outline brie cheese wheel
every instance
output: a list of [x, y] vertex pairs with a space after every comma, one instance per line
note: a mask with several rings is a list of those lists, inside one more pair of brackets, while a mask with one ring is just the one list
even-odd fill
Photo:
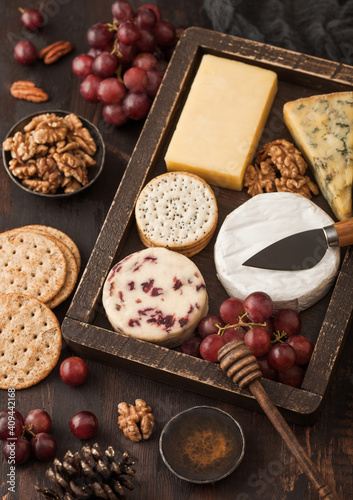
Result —
[[239, 298], [243, 300], [251, 293], [255, 291], [264, 291], [273, 299], [275, 309], [290, 308], [299, 312], [311, 306], [323, 297], [333, 284], [340, 265], [340, 251], [338, 247], [330, 247], [320, 262], [311, 269], [295, 271], [281, 271], [255, 268], [241, 265], [248, 259], [267, 246], [287, 236], [307, 230], [323, 227], [334, 223], [330, 216], [314, 203], [301, 195], [292, 193], [276, 192], [257, 195], [243, 204], [228, 215], [221, 227], [215, 244], [214, 253], [215, 264], [218, 278], [230, 296]]
[[192, 336], [198, 323], [208, 312], [208, 297], [204, 280], [198, 268], [188, 257], [161, 247], [155, 247], [136, 252], [128, 256], [114, 266], [110, 271], [103, 288], [102, 302], [107, 316], [114, 329], [122, 334], [168, 347], [176, 347]]

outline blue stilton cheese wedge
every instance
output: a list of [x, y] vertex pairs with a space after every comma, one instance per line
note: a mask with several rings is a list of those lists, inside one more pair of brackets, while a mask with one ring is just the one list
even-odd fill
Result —
[[297, 145], [312, 168], [317, 183], [335, 215], [340, 221], [352, 216], [353, 153], [353, 92], [338, 92], [335, 93], [304, 98], [289, 102], [284, 105], [284, 121]]

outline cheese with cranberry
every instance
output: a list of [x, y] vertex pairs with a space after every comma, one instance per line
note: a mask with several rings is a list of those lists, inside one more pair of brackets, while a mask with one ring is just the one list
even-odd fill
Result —
[[113, 328], [118, 332], [131, 337], [169, 347], [176, 347], [192, 336], [198, 323], [208, 312], [208, 297], [204, 280], [197, 266], [188, 258], [178, 253], [159, 247], [155, 247], [136, 252], [126, 257], [115, 265], [109, 273], [103, 288], [103, 305], [107, 316]]

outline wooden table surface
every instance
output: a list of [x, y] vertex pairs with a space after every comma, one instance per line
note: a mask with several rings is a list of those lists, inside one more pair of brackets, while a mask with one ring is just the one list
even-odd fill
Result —
[[[89, 443], [97, 441], [103, 448], [110, 445], [122, 451], [126, 449], [136, 462], [135, 489], [127, 497], [138, 500], [220, 499], [245, 500], [315, 500], [317, 496], [275, 430], [264, 415], [170, 386], [93, 361], [87, 361], [89, 369], [88, 380], [76, 389], [64, 385], [59, 376], [59, 364], [45, 380], [31, 388], [16, 392], [16, 408], [24, 415], [33, 408], [45, 408], [53, 418], [52, 432], [58, 443], [57, 457], [61, 458], [67, 449], [78, 451], [83, 444], [70, 433], [68, 423], [72, 415], [81, 410], [89, 410], [95, 413], [100, 423], [99, 432]], [[2, 140], [13, 123], [30, 113], [52, 109], [64, 109], [80, 114], [94, 122], [102, 132], [106, 146], [106, 161], [102, 175], [94, 185], [83, 193], [68, 199], [51, 200], [25, 193], [12, 182], [3, 168], [0, 169], [0, 231], [30, 224], [42, 224], [57, 227], [73, 238], [80, 250], [84, 269], [142, 127], [140, 122], [130, 123], [119, 130], [108, 126], [101, 119], [101, 106], [84, 102], [79, 93], [80, 80], [71, 73], [70, 66], [73, 57], [87, 50], [85, 35], [87, 28], [98, 21], [111, 19], [109, 1], [99, 2], [92, 0], [49, 0], [43, 4], [47, 23], [40, 33], [31, 35], [21, 30], [18, 7], [39, 7], [40, 1], [1, 0], [2, 24], [0, 49], [1, 53], [1, 109], [0, 136]], [[175, 478], [165, 466], [158, 452], [159, 436], [166, 422], [177, 413], [196, 405], [212, 405], [228, 412], [242, 425], [246, 441], [246, 454], [238, 469], [227, 478], [213, 485], [194, 485]], [[335, 488], [342, 499], [353, 498], [353, 359], [352, 355], [353, 339], [350, 334], [320, 417], [312, 427], [291, 426], [296, 435], [320, 469], [327, 482]], [[153, 407], [156, 423], [151, 439], [141, 443], [133, 443], [126, 439], [118, 428], [117, 404], [122, 401], [133, 403], [136, 398], [143, 398]], [[40, 61], [29, 67], [20, 66], [12, 59], [13, 45], [25, 36], [30, 37], [39, 48], [60, 39], [71, 40], [76, 50], [52, 66], [45, 67]], [[47, 465], [31, 459], [24, 465], [16, 467], [16, 493], [8, 492], [7, 476], [8, 468], [6, 461], [1, 459], [0, 478], [0, 497], [6, 500], [39, 499], [33, 485], [50, 486], [44, 475]], [[166, 0], [156, 0], [155, 4], [161, 8], [164, 18], [176, 25], [210, 27], [210, 23], [202, 9], [202, 0], [170, 2]], [[50, 93], [50, 101], [42, 105], [13, 99], [9, 93], [10, 83], [23, 79], [31, 79]], [[61, 322], [69, 306], [69, 299], [54, 311]], [[7, 408], [7, 391], [0, 391], [0, 408]], [[64, 345], [60, 361], [72, 354]], [[135, 8], [144, 1], [132, 1]]]

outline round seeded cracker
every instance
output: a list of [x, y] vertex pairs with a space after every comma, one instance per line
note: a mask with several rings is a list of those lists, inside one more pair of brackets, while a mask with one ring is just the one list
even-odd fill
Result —
[[63, 253], [66, 261], [66, 276], [65, 281], [62, 287], [57, 294], [50, 300], [46, 304], [49, 308], [53, 309], [63, 302], [70, 295], [74, 288], [77, 281], [78, 274], [78, 270], [76, 260], [73, 254], [69, 248], [65, 244], [58, 240], [55, 241], [58, 246]]
[[45, 303], [54, 297], [62, 287], [65, 281], [66, 275], [66, 261], [62, 252], [58, 246], [53, 240], [42, 234], [28, 231], [19, 232], [15, 231], [9, 231], [0, 234], [0, 293], [22, 293], [32, 296]]
[[168, 172], [153, 179], [146, 185], [140, 194], [135, 207], [135, 213], [138, 232], [144, 245], [151, 247], [165, 247], [191, 257], [202, 250], [210, 241], [216, 228], [218, 219], [218, 209], [215, 196], [211, 188], [201, 177], [185, 172]]
[[32, 230], [46, 234], [48, 234], [54, 237], [58, 240], [65, 244], [70, 250], [73, 254], [75, 258], [78, 272], [80, 271], [81, 263], [81, 257], [80, 252], [77, 246], [73, 240], [65, 233], [55, 228], [49, 226], [41, 225], [28, 225], [21, 228], [21, 229]]
[[55, 366], [60, 356], [62, 341], [60, 325], [54, 313], [44, 304], [35, 298], [20, 294], [2, 294], [0, 298], [0, 389], [7, 389], [11, 388], [20, 389], [30, 387], [45, 378]]

